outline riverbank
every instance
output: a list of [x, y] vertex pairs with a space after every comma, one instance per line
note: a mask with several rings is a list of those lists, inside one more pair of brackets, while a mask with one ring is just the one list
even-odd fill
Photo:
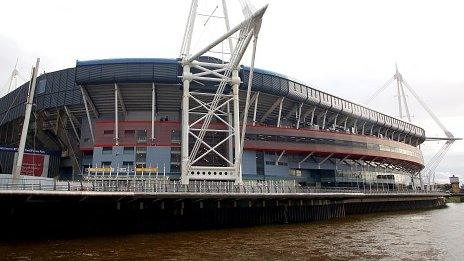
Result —
[[446, 203], [464, 203], [464, 196], [450, 196], [445, 198]]

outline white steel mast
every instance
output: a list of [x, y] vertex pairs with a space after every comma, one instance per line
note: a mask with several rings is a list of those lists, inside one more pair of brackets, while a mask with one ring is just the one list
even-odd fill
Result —
[[18, 155], [12, 171], [13, 180], [18, 179], [20, 175], [22, 166], [25, 148], [30, 119], [31, 114], [32, 110], [36, 84], [36, 82], [38, 71], [40, 60], [38, 57], [34, 68], [33, 66], [31, 79], [29, 83], [27, 100], [23, 125], [18, 150]]
[[[238, 184], [242, 183], [241, 168], [241, 152], [243, 144], [240, 134], [239, 87], [241, 80], [239, 76], [239, 68], [241, 60], [251, 40], [257, 37], [263, 16], [266, 10], [266, 6], [248, 15], [243, 21], [231, 29], [225, 1], [221, 1], [223, 13], [227, 32], [196, 53], [191, 54], [191, 46], [198, 6], [198, 0], [193, 0], [191, 6], [185, 30], [181, 51], [181, 61], [183, 69], [182, 79], [183, 83], [182, 113], [181, 180], [183, 184], [188, 184], [191, 179], [210, 180], [231, 180]], [[229, 46], [228, 60], [223, 58], [222, 63], [205, 61], [200, 58], [209, 52], [214, 53], [213, 48], [224, 43]], [[192, 82], [201, 85], [208, 85], [215, 84], [213, 92], [194, 91], [190, 90]], [[210, 155], [218, 158], [224, 163], [221, 165], [209, 165], [202, 163]], [[227, 152], [223, 153], [219, 148], [228, 144], [234, 147], [232, 158]], [[208, 134], [222, 133], [221, 139], [212, 142], [206, 138]], [[213, 120], [224, 124], [226, 129], [210, 126]], [[226, 91], [227, 84], [233, 88], [231, 93]], [[252, 9], [245, 3], [247, 12]], [[249, 95], [247, 95], [246, 105], [249, 104]], [[189, 139], [194, 140], [189, 146]], [[213, 17], [214, 10], [209, 18]], [[243, 121], [245, 127], [246, 118]], [[252, 48], [255, 53], [256, 48]], [[253, 71], [253, 66], [249, 69]]]
[[21, 81], [26, 81], [21, 75], [19, 72], [18, 67], [18, 60], [20, 59], [17, 59], [15, 65], [3, 89], [7, 91], [6, 92], [5, 94], [2, 94], [2, 96], [6, 95], [16, 88], [18, 85], [18, 79], [23, 80]]
[[424, 178], [430, 191], [434, 185], [435, 175], [435, 170], [436, 170], [453, 143], [458, 140], [462, 140], [462, 138], [455, 138], [453, 134], [449, 131], [435, 114], [412, 87], [407, 83], [402, 75], [398, 70], [398, 68], [395, 64], [396, 71], [393, 77], [389, 79], [389, 81], [376, 91], [365, 103], [367, 105], [391, 84], [395, 79], [397, 83], [397, 95], [399, 112], [399, 116], [403, 121], [403, 111], [402, 102], [404, 106], [404, 112], [406, 115], [408, 121], [411, 122], [411, 118], [409, 109], [405, 94], [404, 87], [408, 90], [426, 112], [441, 129], [444, 133], [446, 137], [426, 137], [425, 141], [445, 141], [445, 142], [438, 152], [425, 164], [424, 169], [419, 172], [419, 174], [422, 182]]

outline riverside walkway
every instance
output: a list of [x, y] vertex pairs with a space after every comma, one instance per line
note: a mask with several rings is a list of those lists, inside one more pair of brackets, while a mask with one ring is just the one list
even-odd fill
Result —
[[59, 181], [51, 179], [23, 179], [16, 181], [9, 179], [0, 179], [0, 195], [30, 195], [91, 196], [128, 196], [147, 197], [162, 196], [168, 198], [178, 197], [183, 198], [199, 197], [204, 198], [289, 198], [308, 198], [321, 197], [332, 198], [386, 197], [402, 197], [406, 196], [423, 197], [441, 197], [448, 194], [437, 191], [424, 191], [401, 188], [389, 189], [383, 186], [340, 187], [328, 188], [319, 188], [307, 186], [302, 186], [292, 181], [247, 181], [239, 185], [229, 182], [201, 181], [191, 181], [189, 185], [180, 184], [180, 181], [156, 178], [122, 177], [117, 178], [100, 176], [101, 177], [87, 177], [81, 181]]

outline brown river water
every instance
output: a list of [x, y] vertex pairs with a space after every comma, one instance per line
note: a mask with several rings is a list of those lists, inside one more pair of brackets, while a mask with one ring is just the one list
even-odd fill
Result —
[[105, 237], [90, 237], [74, 239], [48, 240], [18, 242], [0, 242], [0, 260], [48, 260], [52, 259], [71, 260], [351, 260], [464, 260], [464, 203], [459, 204], [448, 204], [447, 208], [433, 210], [359, 215], [337, 220], [300, 224], [280, 225], [246, 228], [129, 235]]

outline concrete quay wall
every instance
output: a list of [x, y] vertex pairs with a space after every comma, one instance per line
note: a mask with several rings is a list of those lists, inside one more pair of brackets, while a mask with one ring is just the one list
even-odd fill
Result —
[[95, 234], [114, 234], [216, 228], [252, 226], [274, 224], [299, 223], [346, 217], [350, 215], [380, 212], [437, 208], [446, 206], [443, 196], [430, 194], [399, 195], [367, 195], [360, 193], [336, 193], [288, 194], [272, 195], [268, 194], [258, 195], [222, 195], [191, 193], [141, 193], [131, 192], [39, 191], [0, 191], [0, 215], [5, 223], [3, 237], [30, 237], [69, 236]]

